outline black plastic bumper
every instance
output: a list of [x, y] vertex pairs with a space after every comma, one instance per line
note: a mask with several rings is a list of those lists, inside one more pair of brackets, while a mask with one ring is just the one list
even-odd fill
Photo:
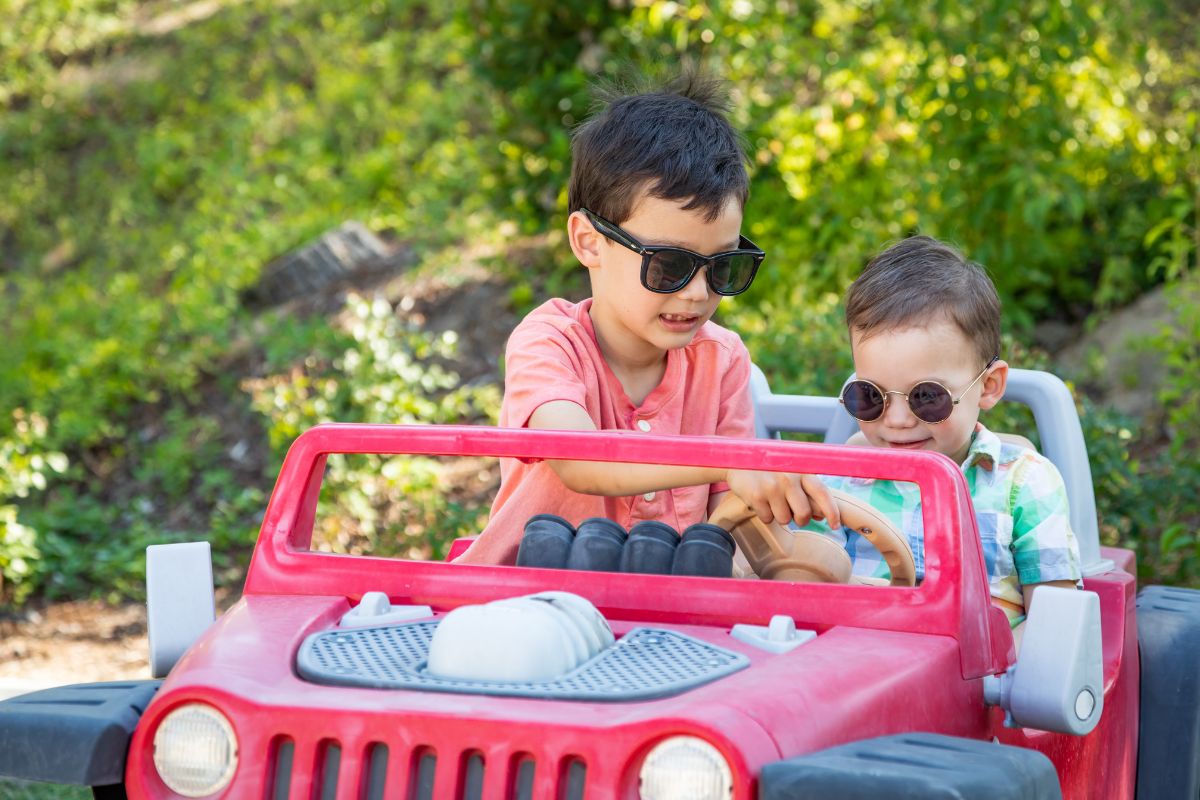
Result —
[[0, 702], [0, 775], [19, 779], [87, 786], [105, 786], [122, 783], [129, 741], [141, 715], [160, 685], [160, 680], [147, 680], [69, 685], [26, 694]]
[[881, 798], [917, 800], [1057, 800], [1062, 796], [1054, 764], [1040, 752], [996, 743], [929, 733], [912, 733], [858, 741], [767, 765], [761, 773], [759, 800], [877, 800]]

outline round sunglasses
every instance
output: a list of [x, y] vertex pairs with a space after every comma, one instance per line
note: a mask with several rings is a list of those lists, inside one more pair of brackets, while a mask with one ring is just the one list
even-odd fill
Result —
[[947, 388], [939, 382], [930, 380], [917, 383], [908, 392], [884, 391], [868, 380], [858, 379], [848, 382], [843, 388], [839, 401], [850, 415], [862, 422], [872, 422], [880, 419], [885, 412], [891, 394], [904, 396], [912, 413], [923, 422], [937, 424], [949, 418], [955, 407], [972, 387], [983, 377], [1000, 356], [996, 355], [991, 358], [976, 378], [955, 399]]
[[737, 295], [748, 289], [766, 253], [745, 237], [740, 235], [738, 249], [706, 256], [681, 248], [670, 246], [644, 245], [623, 229], [585, 208], [581, 208], [596, 230], [607, 238], [642, 256], [640, 277], [642, 285], [651, 292], [668, 294], [676, 292], [688, 285], [701, 267], [708, 267], [705, 272], [708, 285], [717, 294], [725, 296]]

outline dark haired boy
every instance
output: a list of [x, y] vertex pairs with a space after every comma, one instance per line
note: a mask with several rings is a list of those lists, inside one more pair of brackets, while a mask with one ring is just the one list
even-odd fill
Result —
[[[747, 290], [765, 253], [739, 233], [749, 184], [741, 141], [725, 117], [727, 104], [720, 81], [690, 72], [656, 89], [602, 97], [603, 107], [573, 134], [568, 231], [572, 252], [589, 273], [592, 297], [577, 304], [555, 298], [531, 312], [515, 329], [507, 345], [505, 391], [500, 414], [500, 426], [576, 430], [628, 430], [648, 433], [752, 437], [753, 413], [748, 388], [750, 359], [738, 335], [709, 321], [722, 298]], [[813, 477], [770, 472], [580, 461], [526, 462], [504, 458], [501, 483], [487, 527], [458, 562], [514, 563], [525, 521], [535, 513], [556, 513], [574, 524], [598, 515], [628, 527], [641, 520], [656, 518], [680, 530], [705, 519], [725, 491], [733, 490], [765, 520], [806, 522], [813, 516], [837, 520], [837, 510], [821, 482]]]
[[[1005, 610], [1014, 629], [1023, 619], [1034, 589], [1040, 585], [1075, 587], [1081, 577], [1079, 546], [1069, 524], [1067, 499], [1062, 478], [1051, 462], [1031, 449], [1005, 441], [978, 422], [979, 412], [994, 406], [1004, 395], [1009, 366], [1000, 358], [1000, 301], [991, 280], [980, 266], [966, 260], [954, 247], [926, 236], [913, 236], [886, 249], [868, 264], [847, 294], [846, 317], [857, 379], [843, 387], [841, 402], [858, 421], [867, 444], [881, 448], [939, 451], [961, 465], [972, 496], [994, 603]], [[923, 532], [919, 493], [916, 485], [885, 480], [826, 478], [831, 487], [859, 496], [889, 516], [908, 537], [920, 577], [924, 570]], [[888, 578], [887, 565], [869, 543], [855, 532], [841, 529], [857, 574]]]

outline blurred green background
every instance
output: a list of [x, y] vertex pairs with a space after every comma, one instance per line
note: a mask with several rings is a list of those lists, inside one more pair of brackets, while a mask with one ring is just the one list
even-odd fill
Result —
[[[469, 260], [503, 282], [510, 310], [519, 314], [554, 292], [579, 292], [583, 285], [563, 236], [570, 131], [589, 111], [588, 81], [632, 69], [669, 71], [686, 57], [726, 77], [753, 157], [753, 185], [744, 231], [771, 253], [751, 292], [722, 306], [722, 321], [740, 332], [777, 390], [834, 393], [850, 367], [837, 298], [868, 258], [890, 240], [918, 231], [952, 240], [989, 268], [1004, 298], [1010, 362], [1060, 371], [1037, 334], [1050, 321], [1083, 336], [1147, 292], [1166, 292], [1177, 323], [1160, 326], [1139, 345], [1166, 367], [1151, 415], [1134, 418], [1086, 397], [1087, 374], [1076, 375], [1106, 543], [1136, 548], [1145, 579], [1195, 585], [1200, 581], [1200, 383], [1197, 207], [1200, 203], [1200, 12], [1190, 3], [1078, 0], [935, 2], [760, 0], [685, 4], [655, 0], [458, 2], [308, 0], [179, 2], [8, 0], [0, 9], [0, 505], [0, 598], [8, 606], [61, 597], [139, 598], [146, 544], [205, 538], [213, 542], [219, 581], [239, 580], [283, 451], [294, 434], [317, 421], [493, 420], [499, 387], [457, 380], [454, 334], [426, 332], [380, 298], [356, 298], [336, 317], [251, 307], [243, 298], [271, 260], [351, 218], [414, 254], [411, 273], [453, 282]], [[476, 528], [487, 511], [477, 500], [443, 497], [419, 462], [384, 475], [439, 525], [423, 546], [436, 556], [450, 536]], [[333, 471], [346, 503], [370, 507], [377, 497], [354, 485], [372, 470], [342, 464]], [[386, 527], [362, 534], [386, 550]]]

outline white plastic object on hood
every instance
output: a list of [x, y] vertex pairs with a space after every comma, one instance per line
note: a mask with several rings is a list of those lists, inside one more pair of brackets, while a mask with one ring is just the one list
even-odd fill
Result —
[[494, 604], [500, 606], [526, 609], [541, 618], [542, 624], [559, 629], [570, 650], [570, 660], [573, 665], [578, 665], [589, 659], [591, 655], [586, 636], [573, 619], [560, 608], [545, 600], [540, 600], [529, 596], [498, 601]]
[[794, 620], [786, 615], [772, 615], [769, 625], [763, 626], [739, 623], [734, 625], [730, 632], [732, 637], [751, 645], [776, 654], [785, 653], [804, 643], [816, 639], [816, 631], [796, 628]]
[[615, 638], [607, 621], [591, 602], [579, 595], [563, 591], [545, 591], [529, 596], [533, 599], [545, 600], [560, 608], [575, 619], [589, 640], [590, 654], [594, 655], [614, 643]]
[[553, 680], [570, 672], [597, 654], [612, 641], [612, 633], [597, 610], [584, 597], [555, 592], [508, 599], [454, 609], [441, 619], [431, 639], [426, 668], [430, 674], [447, 679], [518, 683]]
[[386, 593], [379, 591], [369, 591], [364, 593], [359, 603], [344, 614], [338, 623], [342, 627], [364, 627], [382, 625], [432, 617], [434, 613], [429, 605], [392, 605]]

